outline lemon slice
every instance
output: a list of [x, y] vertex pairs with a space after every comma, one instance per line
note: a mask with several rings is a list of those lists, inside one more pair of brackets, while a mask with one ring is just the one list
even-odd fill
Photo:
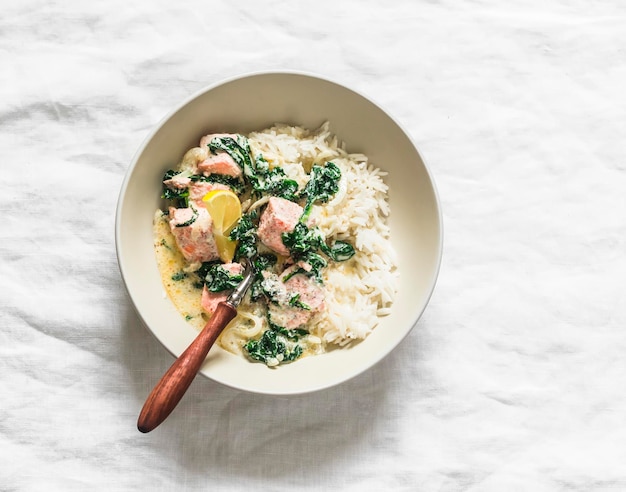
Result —
[[242, 214], [241, 204], [236, 194], [229, 190], [214, 190], [207, 193], [203, 198], [204, 205], [213, 220], [213, 233], [220, 258], [223, 262], [228, 263], [233, 260], [237, 242], [229, 239], [228, 235], [233, 227], [237, 224]]

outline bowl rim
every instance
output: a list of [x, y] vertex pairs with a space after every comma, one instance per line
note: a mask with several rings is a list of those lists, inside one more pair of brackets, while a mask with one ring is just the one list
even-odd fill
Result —
[[361, 369], [326, 383], [304, 389], [300, 391], [257, 391], [249, 388], [245, 388], [213, 378], [202, 369], [197, 373], [219, 384], [244, 392], [280, 396], [312, 393], [342, 384], [373, 368], [390, 354], [413, 330], [423, 315], [433, 295], [439, 276], [443, 259], [444, 241], [444, 227], [442, 207], [438, 188], [429, 164], [412, 135], [397, 118], [374, 98], [362, 91], [350, 87], [336, 79], [310, 71], [291, 69], [268, 69], [243, 72], [223, 78], [199, 88], [183, 99], [154, 123], [134, 153], [125, 172], [116, 203], [115, 224], [115, 243], [117, 264], [129, 300], [135, 312], [147, 330], [168, 353], [177, 358], [177, 354], [159, 339], [143, 317], [131, 292], [124, 269], [121, 247], [121, 218], [125, 195], [133, 172], [141, 156], [154, 137], [173, 116], [186, 106], [203, 95], [219, 87], [244, 79], [270, 75], [294, 75], [330, 83], [355, 94], [371, 104], [388, 117], [402, 132], [420, 158], [432, 189], [437, 220], [437, 228], [438, 232], [436, 257], [429, 283], [429, 290], [425, 292], [423, 308], [414, 317], [410, 326], [394, 345], [385, 351], [381, 351], [375, 359]]

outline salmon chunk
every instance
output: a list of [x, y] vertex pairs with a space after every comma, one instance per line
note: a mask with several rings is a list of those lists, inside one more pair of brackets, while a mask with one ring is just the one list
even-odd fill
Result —
[[181, 190], [186, 188], [191, 184], [191, 180], [188, 176], [184, 176], [180, 174], [178, 174], [167, 180], [163, 180], [163, 184], [170, 189], [175, 190]]
[[[223, 152], [213, 155], [209, 152], [208, 158], [198, 163], [198, 170], [206, 175], [215, 174], [230, 175], [228, 176], [238, 177], [242, 175], [242, 171], [239, 165], [227, 153]], [[235, 134], [219, 133], [204, 135], [200, 141], [200, 148], [207, 149], [209, 144], [214, 138], [229, 137], [236, 139], [237, 135]]]
[[[211, 261], [219, 258], [217, 247], [213, 234], [213, 223], [209, 214], [206, 209], [202, 207], [188, 208], [178, 208], [170, 207], [169, 212], [170, 221], [169, 222], [171, 231], [175, 239], [176, 243], [186, 260], [192, 263]], [[191, 221], [196, 215], [196, 219], [188, 225], [184, 226], [181, 225]]]
[[214, 174], [229, 175], [227, 176], [240, 177], [242, 174], [242, 170], [236, 162], [232, 158], [230, 155], [224, 152], [213, 155], [211, 155], [206, 159], [198, 164], [198, 170], [206, 175]]
[[193, 202], [196, 206], [196, 208], [200, 207], [204, 208], [204, 203], [202, 200], [203, 198], [208, 192], [216, 190], [229, 190], [230, 188], [226, 185], [220, 183], [202, 182], [198, 181], [193, 183], [189, 186], [189, 200]]
[[[226, 300], [232, 291], [231, 290], [219, 292], [210, 292], [205, 285], [203, 288], [201, 299], [201, 303], [202, 309], [210, 314], [213, 314], [219, 303]], [[243, 270], [242, 264], [237, 263], [228, 263], [221, 266], [231, 274], [241, 274]]]
[[[325, 309], [324, 290], [315, 280], [301, 273], [289, 277], [295, 266], [286, 270], [277, 279], [278, 284], [270, 285], [277, 293], [274, 302], [270, 302], [268, 306], [269, 315], [273, 324], [289, 329], [299, 328], [309, 322], [314, 315]], [[272, 281], [269, 276], [265, 278], [265, 282]]]
[[292, 232], [299, 220], [303, 212], [303, 208], [297, 204], [285, 199], [277, 197], [271, 197], [268, 202], [267, 206], [261, 216], [257, 233], [259, 238], [263, 244], [277, 253], [285, 256], [289, 255], [289, 250], [284, 244], [281, 236], [283, 233]]

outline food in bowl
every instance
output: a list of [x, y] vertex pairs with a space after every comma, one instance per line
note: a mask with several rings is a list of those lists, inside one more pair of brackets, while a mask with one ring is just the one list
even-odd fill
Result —
[[255, 268], [255, 281], [238, 310], [237, 316], [221, 334], [218, 343], [225, 350], [272, 367], [347, 346], [368, 336], [389, 312], [396, 294], [396, 259], [387, 222], [389, 211], [384, 173], [369, 163], [365, 155], [348, 153], [326, 123], [312, 131], [301, 127], [278, 125], [246, 135], [219, 133], [204, 135], [163, 178], [163, 196], [168, 206], [155, 212], [153, 226], [155, 252], [165, 291], [181, 315], [197, 329], [201, 329], [217, 306], [242, 279], [242, 258], [252, 259]]
[[415, 328], [429, 303], [437, 281], [443, 250], [443, 232], [442, 213], [433, 176], [409, 133], [386, 111], [367, 97], [343, 84], [312, 74], [274, 71], [243, 75], [216, 82], [198, 91], [175, 107], [150, 131], [132, 159], [121, 186], [116, 212], [115, 230], [116, 250], [121, 277], [140, 321], [160, 345], [174, 357], [181, 356], [198, 334], [197, 329], [180, 314], [165, 292], [154, 253], [153, 215], [157, 208], [163, 208], [159, 175], [179, 163], [187, 150], [198, 145], [200, 137], [214, 131], [224, 130], [245, 135], [279, 122], [315, 129], [325, 121], [330, 121], [333, 132], [342, 139], [350, 153], [361, 153], [387, 173], [384, 177], [391, 213], [385, 220], [389, 227], [395, 253], [397, 289], [388, 315], [378, 318], [379, 323], [362, 342], [350, 344], [350, 349], [331, 350], [335, 344], [328, 344], [327, 354], [302, 358], [269, 372], [262, 363], [250, 363], [247, 357], [232, 355], [219, 346], [214, 345], [198, 374], [225, 386], [239, 390], [268, 395], [296, 395], [326, 389], [347, 381], [373, 368], [396, 349]]

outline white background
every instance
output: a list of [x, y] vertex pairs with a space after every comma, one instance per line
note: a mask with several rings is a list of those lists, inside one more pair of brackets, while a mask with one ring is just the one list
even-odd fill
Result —
[[[2, 168], [0, 267], [0, 490], [209, 490], [589, 491], [626, 490], [626, 143], [626, 4], [622, 1], [406, 1], [227, 2], [175, 1], [51, 2], [28, 0], [3, 3], [0, 19], [0, 161]], [[154, 432], [143, 436], [134, 427], [145, 396], [173, 360], [139, 322], [126, 294], [116, 264], [113, 220], [120, 186], [134, 154], [151, 129], [169, 110], [203, 87], [231, 76], [266, 69], [306, 70], [349, 85], [383, 106], [408, 130], [428, 162], [440, 194], [444, 216], [444, 256], [438, 283], [426, 312], [404, 343], [375, 368], [336, 388], [300, 397], [270, 397], [241, 393], [199, 377], [172, 416]]]

